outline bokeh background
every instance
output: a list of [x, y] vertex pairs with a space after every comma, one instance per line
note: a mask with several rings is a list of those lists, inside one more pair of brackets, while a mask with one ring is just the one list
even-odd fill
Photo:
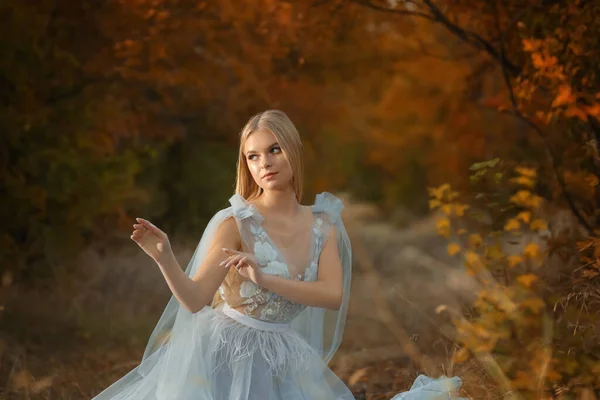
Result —
[[307, 169], [304, 204], [311, 204], [315, 194], [325, 190], [342, 197], [355, 255], [352, 301], [344, 343], [331, 365], [360, 399], [386, 399], [409, 386], [418, 373], [463, 376], [463, 396], [473, 398], [597, 398], [600, 386], [599, 193], [600, 77], [600, 3], [588, 0], [297, 0], [97, 0], [4, 0], [0, 6], [0, 275], [0, 399], [82, 399], [91, 397], [139, 363], [145, 343], [170, 295], [159, 271], [129, 238], [135, 216], [147, 217], [168, 233], [182, 265], [186, 265], [207, 221], [233, 193], [239, 130], [254, 113], [273, 107], [285, 111], [298, 127], [304, 142]]

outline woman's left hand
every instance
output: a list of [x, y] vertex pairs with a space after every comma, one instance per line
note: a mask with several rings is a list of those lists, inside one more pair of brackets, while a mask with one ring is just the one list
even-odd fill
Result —
[[258, 263], [252, 254], [231, 249], [223, 248], [222, 250], [230, 256], [220, 264], [226, 268], [233, 267], [237, 270], [240, 275], [250, 280], [260, 286], [263, 278], [263, 273]]

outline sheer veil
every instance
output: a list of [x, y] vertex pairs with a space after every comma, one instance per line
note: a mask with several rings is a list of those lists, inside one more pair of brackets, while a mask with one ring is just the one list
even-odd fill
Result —
[[334, 311], [316, 307], [308, 307], [292, 321], [292, 328], [305, 337], [311, 346], [321, 352], [325, 362], [329, 362], [339, 347], [342, 340], [348, 308], [351, 280], [352, 259], [351, 244], [344, 224], [341, 217], [341, 212], [344, 207], [342, 201], [331, 193], [323, 192], [316, 196], [314, 211], [323, 212], [328, 216], [330, 222], [335, 228], [338, 252], [343, 269], [343, 296], [340, 308]]
[[[177, 388], [184, 384], [180, 381], [185, 375], [184, 371], [189, 367], [191, 359], [191, 352], [187, 351], [198, 329], [203, 329], [194, 324], [194, 314], [182, 307], [173, 295], [169, 301], [150, 337], [144, 352], [141, 363], [134, 369], [95, 398], [99, 400], [104, 399], [123, 398], [134, 393], [139, 396], [144, 389], [151, 390], [151, 385], [139, 385], [146, 376], [155, 375], [158, 382], [156, 389], [158, 398], [170, 399], [169, 392], [178, 393]], [[193, 276], [206, 257], [212, 239], [220, 225], [227, 218], [233, 216], [232, 207], [217, 212], [210, 220], [189, 262], [185, 271], [188, 276]]]
[[[156, 398], [171, 399], [185, 383], [186, 370], [190, 368], [192, 353], [189, 349], [190, 344], [204, 327], [196, 323], [195, 315], [181, 306], [173, 295], [162, 314], [149, 339], [139, 366], [94, 398], [99, 400], [104, 399], [127, 398], [133, 394], [142, 399], [146, 390], [151, 391], [153, 385], [142, 385], [145, 377], [152, 376], [150, 380], [157, 382], [156, 391]], [[327, 310], [316, 307], [307, 307], [292, 323], [292, 328], [303, 336], [309, 344], [320, 352], [327, 363], [331, 359], [341, 343], [348, 308], [351, 274], [351, 250], [349, 238], [341, 217], [343, 203], [331, 193], [324, 192], [316, 196], [314, 207], [315, 211], [325, 213], [335, 228], [338, 250], [343, 269], [343, 298], [339, 310]], [[211, 241], [222, 222], [229, 217], [236, 216], [236, 211], [231, 206], [217, 212], [210, 220], [185, 271], [188, 276], [193, 276], [206, 257]], [[207, 312], [206, 308], [197, 313]]]

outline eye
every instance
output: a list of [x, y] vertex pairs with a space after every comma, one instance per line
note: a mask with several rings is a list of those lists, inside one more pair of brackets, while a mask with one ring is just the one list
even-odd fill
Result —
[[271, 148], [271, 152], [280, 153], [282, 151], [280, 147], [278, 146], [273, 146], [275, 147]]
[[256, 154], [252, 154], [248, 156], [247, 159], [252, 161], [256, 159], [254, 158], [258, 156]]

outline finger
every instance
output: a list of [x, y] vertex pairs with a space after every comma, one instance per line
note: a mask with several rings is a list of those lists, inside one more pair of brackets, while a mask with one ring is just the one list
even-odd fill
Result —
[[228, 254], [243, 254], [243, 252], [231, 249], [226, 248], [222, 248], [223, 251]]
[[140, 224], [133, 224], [133, 227], [136, 229], [146, 230], [147, 228], [144, 226]]
[[233, 258], [234, 257], [236, 256], [228, 256], [227, 258], [220, 263], [220, 265], [224, 266], [226, 268], [230, 265], [228, 265]]
[[162, 234], [163, 232], [157, 227], [149, 221], [145, 219], [141, 218], [136, 218], [136, 220], [146, 228], [156, 233], [158, 233]]
[[237, 255], [233, 257], [232, 258], [226, 265], [226, 268], [231, 267], [231, 266], [236, 264], [240, 257], [241, 256]]
[[225, 266], [234, 256], [229, 256], [218, 265], [222, 266]]
[[243, 266], [245, 266], [247, 259], [247, 257], [243, 257], [236, 263], [235, 268], [238, 269]]
[[132, 233], [132, 237], [133, 235], [134, 237], [139, 238], [143, 236], [143, 232], [140, 230], [136, 230]]

